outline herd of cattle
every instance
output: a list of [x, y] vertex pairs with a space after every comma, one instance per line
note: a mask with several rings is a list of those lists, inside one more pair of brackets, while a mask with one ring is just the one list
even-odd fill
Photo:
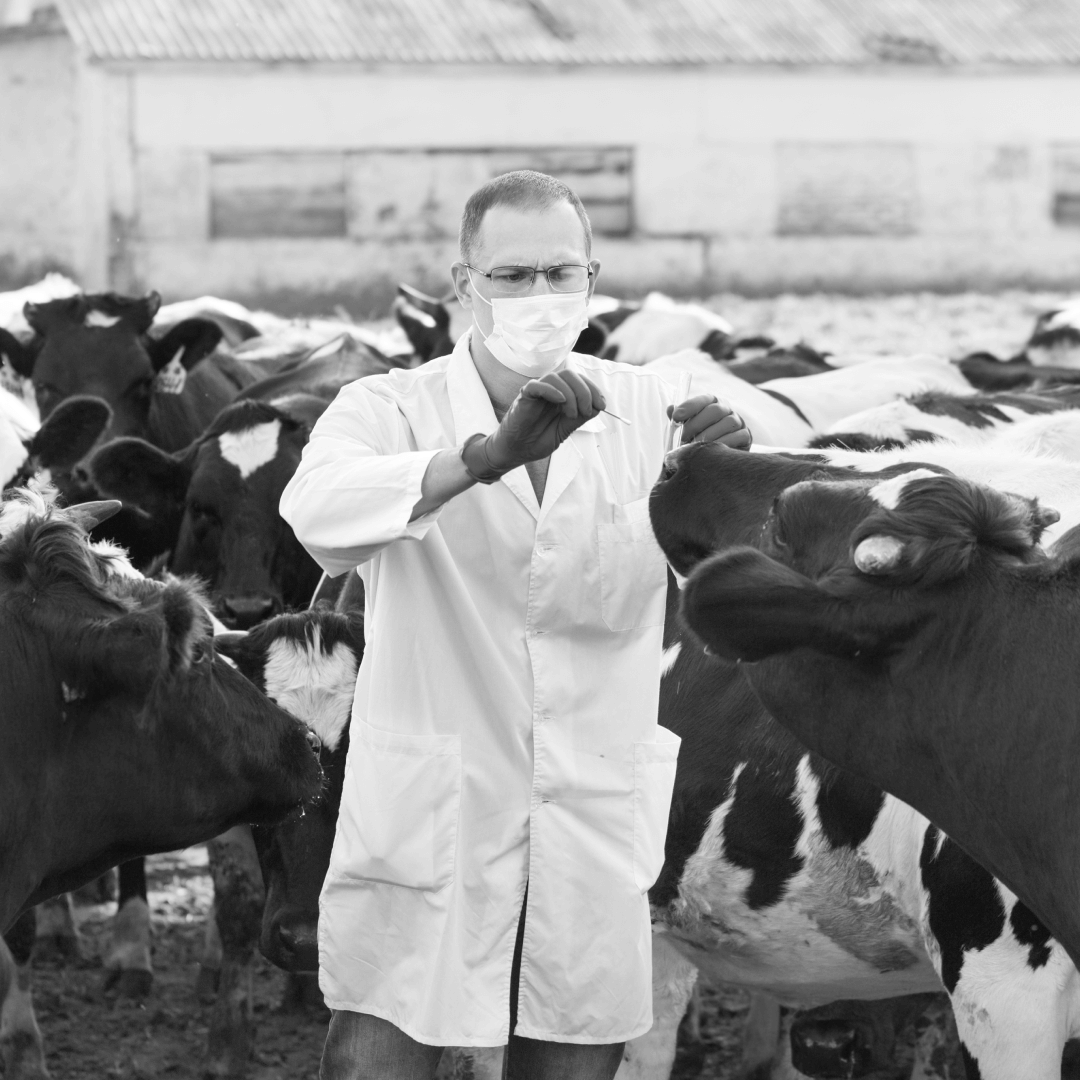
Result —
[[[653, 296], [637, 306], [597, 299], [578, 349], [644, 365], [729, 401], [755, 434], [754, 454], [695, 444], [670, 455], [652, 496], [653, 530], [671, 565], [659, 721], [683, 738], [662, 874], [653, 888], [655, 1028], [628, 1047], [620, 1077], [665, 1080], [698, 973], [754, 991], [742, 1062], [747, 1077], [858, 1076], [884, 1069], [910, 1035], [916, 1079], [1058, 1080], [1066, 1041], [1080, 1035], [1080, 835], [1069, 779], [1080, 754], [1076, 656], [1080, 582], [1080, 307], [1044, 314], [1020, 356], [852, 358], [742, 337], [711, 311]], [[119, 864], [119, 905], [106, 965], [122, 993], [151, 992], [150, 923], [142, 856], [208, 840], [215, 898], [201, 985], [215, 996], [205, 1075], [243, 1077], [254, 1039], [245, 971], [257, 945], [273, 963], [308, 980], [317, 968], [316, 923], [343, 779], [353, 687], [364, 646], [362, 581], [354, 574], [326, 582], [276, 510], [314, 422], [343, 385], [359, 377], [426, 362], [453, 347], [445, 305], [403, 286], [394, 307], [402, 333], [376, 336], [345, 321], [289, 322], [212, 298], [161, 307], [158, 296], [87, 295], [53, 277], [22, 294], [0, 294], [0, 697], [6, 706], [0, 734], [0, 1043], [7, 1080], [47, 1077], [29, 986], [34, 936], [71, 912], [62, 893]], [[498, 1076], [498, 1053], [459, 1051], [454, 1068]], [[945, 993], [951, 1003], [960, 1051], [951, 1051]]]

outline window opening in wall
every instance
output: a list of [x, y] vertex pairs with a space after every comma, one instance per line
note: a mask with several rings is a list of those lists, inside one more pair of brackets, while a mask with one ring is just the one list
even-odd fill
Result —
[[633, 228], [633, 150], [628, 147], [516, 148], [364, 150], [320, 154], [279, 152], [214, 154], [210, 162], [211, 236], [215, 238], [340, 237], [386, 240], [447, 240], [456, 238], [464, 202], [475, 189], [496, 175], [527, 167], [562, 178], [582, 199], [597, 235], [626, 236]]
[[1052, 147], [1052, 220], [1059, 225], [1069, 227], [1080, 227], [1080, 143], [1074, 144], [1057, 144]]
[[355, 151], [348, 155], [349, 234], [359, 239], [451, 241], [457, 237], [462, 210], [469, 195], [493, 176], [525, 167], [545, 172], [562, 179], [580, 195], [598, 235], [627, 235], [633, 227], [633, 156], [631, 148], [580, 148], [542, 148], [422, 150], [416, 149]]
[[211, 236], [215, 238], [304, 238], [343, 237], [347, 235], [346, 162], [344, 153], [317, 153], [268, 152], [260, 153], [212, 155], [210, 163]]

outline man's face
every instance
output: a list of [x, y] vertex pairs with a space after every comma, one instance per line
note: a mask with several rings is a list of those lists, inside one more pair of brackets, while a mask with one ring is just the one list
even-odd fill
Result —
[[[587, 289], [591, 296], [599, 266], [598, 260], [589, 261], [586, 254], [583, 226], [573, 206], [566, 201], [542, 210], [524, 210], [503, 206], [492, 207], [484, 216], [471, 263], [481, 271], [488, 272], [498, 266], [522, 266], [544, 269], [557, 265], [573, 264], [590, 265], [594, 272]], [[471, 272], [459, 261], [452, 269], [456, 293], [463, 306], [471, 310], [478, 329], [485, 338], [492, 332], [493, 316], [490, 304], [493, 294], [490, 280], [475, 271]], [[544, 275], [537, 274], [528, 295], [548, 294], [553, 291]]]

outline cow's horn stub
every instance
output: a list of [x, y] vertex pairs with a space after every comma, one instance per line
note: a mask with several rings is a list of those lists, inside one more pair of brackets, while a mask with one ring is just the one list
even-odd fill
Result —
[[888, 573], [897, 567], [903, 555], [904, 545], [897, 537], [885, 535], [875, 535], [866, 538], [859, 543], [854, 552], [855, 567], [862, 573], [871, 575]]
[[71, 520], [88, 532], [104, 521], [112, 517], [121, 509], [123, 504], [120, 500], [110, 499], [93, 501], [77, 504], [67, 509], [67, 513]]

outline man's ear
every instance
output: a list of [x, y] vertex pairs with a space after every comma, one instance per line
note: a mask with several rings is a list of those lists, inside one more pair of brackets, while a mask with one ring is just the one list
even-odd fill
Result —
[[592, 274], [589, 281], [588, 292], [589, 299], [591, 299], [594, 293], [601, 265], [600, 261], [595, 259], [591, 259], [588, 264], [592, 271]]
[[734, 548], [701, 564], [690, 577], [683, 591], [682, 613], [691, 628], [715, 654], [733, 660], [755, 661], [805, 646], [831, 655], [851, 657], [878, 652], [896, 639], [896, 625], [876, 627], [858, 611], [859, 601], [830, 596], [816, 583], [753, 548]]
[[462, 307], [468, 310], [472, 310], [473, 304], [470, 272], [463, 262], [457, 261], [451, 266], [451, 272], [455, 294]]

